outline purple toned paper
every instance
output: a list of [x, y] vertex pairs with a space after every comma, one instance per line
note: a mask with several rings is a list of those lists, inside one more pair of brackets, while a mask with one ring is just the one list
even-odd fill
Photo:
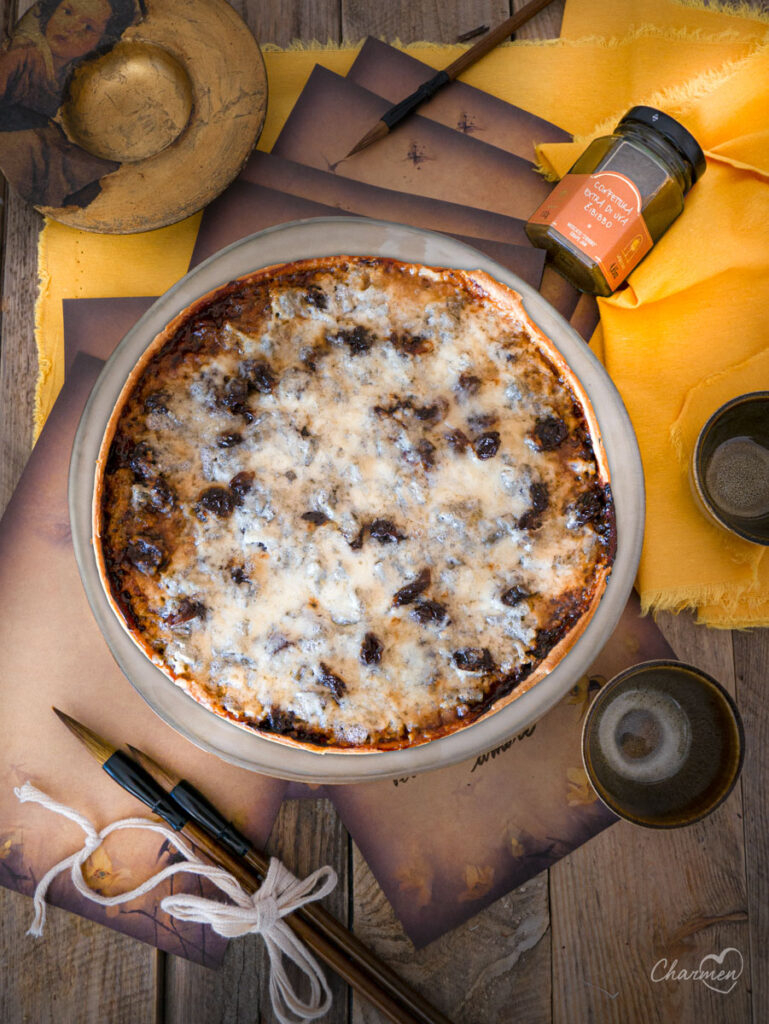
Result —
[[[531, 161], [535, 160], [534, 143], [571, 141], [571, 134], [541, 118], [461, 81], [455, 81], [440, 90], [433, 98], [420, 106], [420, 115]], [[436, 73], [434, 68], [375, 38], [368, 36], [346, 77], [350, 80], [394, 104], [405, 98]]]
[[[327, 178], [355, 180], [354, 190], [366, 184], [413, 200], [424, 197], [466, 207], [465, 216], [479, 213], [496, 214], [517, 221], [516, 242], [523, 233], [523, 223], [553, 187], [538, 175], [528, 161], [455, 130], [414, 115], [377, 144], [345, 161], [331, 154], [340, 151], [342, 157], [387, 108], [388, 102], [317, 65], [270, 154], [294, 165], [283, 168], [280, 188], [319, 198], [317, 189], [326, 189], [324, 201], [339, 205], [344, 202], [341, 181], [334, 195]], [[581, 294], [550, 267], [545, 267], [539, 291], [567, 320], [572, 315]], [[280, 173], [259, 154], [253, 154], [242, 175], [275, 186], [269, 175]], [[400, 215], [382, 208], [371, 215], [416, 224], [411, 214]], [[487, 224], [483, 231], [458, 229], [478, 237], [496, 238], [494, 224]], [[296, 171], [300, 164], [323, 173], [326, 180]], [[352, 201], [360, 213], [363, 196], [359, 194]], [[370, 196], [365, 198], [381, 203], [383, 198]]]
[[[262, 186], [238, 180], [207, 208], [202, 219], [191, 261], [193, 267], [223, 247], [250, 234], [271, 226], [293, 220], [324, 216], [350, 215], [348, 211], [329, 206]], [[529, 246], [516, 246], [480, 238], [474, 238], [451, 232], [460, 240], [484, 252], [517, 274], [535, 288], [540, 283], [544, 261], [544, 253]]]
[[563, 277], [550, 265], [546, 264], [543, 271], [542, 279], [539, 289], [540, 294], [566, 319], [570, 319], [578, 305], [581, 293]]
[[82, 352], [105, 361], [112, 353], [119, 342], [156, 300], [156, 297], [125, 297], [121, 298], [65, 299], [62, 303], [65, 352], [65, 364], [67, 375], [76, 356]]
[[380, 219], [400, 222], [430, 230], [445, 231], [521, 246], [531, 247], [524, 230], [524, 220], [504, 216], [442, 199], [433, 199], [369, 185], [269, 153], [254, 151], [241, 174], [240, 179], [326, 204], [341, 210]]
[[[535, 726], [496, 749], [462, 765], [406, 780], [342, 787], [312, 787], [294, 783], [275, 783], [286, 798], [331, 798], [411, 938], [418, 946], [433, 940], [574, 849], [614, 820], [596, 800], [582, 772], [579, 748], [581, 721], [590, 699], [602, 682], [628, 665], [647, 658], [673, 656], [652, 620], [640, 618], [637, 598], [633, 595], [617, 630], [588, 673], [561, 704]], [[68, 359], [76, 349], [87, 348], [106, 356], [152, 299], [68, 300], [65, 304], [65, 339]], [[198, 778], [209, 795], [224, 784], [227, 773], [243, 774], [213, 759], [214, 763]], [[241, 790], [230, 798], [230, 814], [242, 821], [242, 810], [250, 804], [250, 796]], [[158, 900], [149, 903], [141, 923], [148, 924]], [[449, 847], [456, 855], [449, 864], [444, 851]], [[524, 775], [528, 781], [522, 788], [518, 780]]]
[[594, 296], [585, 293], [580, 296], [576, 306], [570, 318], [570, 323], [588, 343], [600, 320], [600, 314], [597, 302]]
[[276, 155], [379, 187], [458, 203], [526, 220], [551, 191], [552, 186], [539, 176], [527, 160], [418, 115], [411, 116], [377, 144], [349, 158], [345, 158], [350, 149], [389, 107], [388, 101], [317, 65], [272, 148]]
[[652, 621], [641, 617], [637, 597], [634, 593], [614, 634], [587, 673], [576, 684], [568, 696], [538, 722], [510, 738], [500, 746], [463, 763], [428, 774], [326, 790], [415, 946], [421, 947], [473, 916], [492, 902], [550, 866], [617, 820], [597, 799], [582, 765], [580, 746], [582, 721], [590, 702], [601, 686], [621, 669], [647, 659], [676, 657]]
[[[134, 742], [201, 787], [256, 843], [265, 844], [287, 784], [230, 767], [189, 743], [164, 724], [134, 690], [114, 662], [92, 616], [78, 574], [71, 541], [67, 500], [67, 475], [74, 433], [83, 407], [103, 363], [82, 353], [73, 362], [61, 392], [0, 525], [0, 677], [3, 681], [3, 754], [0, 764], [0, 884], [31, 895], [37, 881], [53, 865], [82, 846], [84, 835], [78, 826], [34, 804], [19, 804], [12, 789], [28, 780], [61, 802], [76, 808], [100, 828], [117, 819], [142, 814], [143, 809], [99, 768], [93, 758], [60, 723], [50, 708], [55, 704], [117, 744]], [[216, 893], [193, 877], [177, 876], [140, 899], [114, 908], [102, 908], [79, 896], [68, 878], [57, 879], [48, 896], [51, 902], [171, 952], [213, 966], [220, 962], [226, 943], [207, 928], [172, 921], [159, 908], [160, 899], [172, 891]], [[106, 896], [133, 888], [178, 856], [158, 834], [127, 830], [113, 836], [85, 864], [87, 882]], [[86, 305], [84, 311], [92, 330], [100, 321]]]

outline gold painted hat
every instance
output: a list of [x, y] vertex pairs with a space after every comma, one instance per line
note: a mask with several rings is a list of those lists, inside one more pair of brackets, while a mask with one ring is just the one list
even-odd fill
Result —
[[139, 232], [171, 224], [199, 210], [221, 192], [238, 173], [256, 142], [264, 122], [267, 97], [266, 71], [259, 47], [245, 23], [224, 0], [41, 0], [19, 22], [9, 45], [0, 52], [0, 166], [12, 187], [46, 216], [78, 228], [109, 233]]

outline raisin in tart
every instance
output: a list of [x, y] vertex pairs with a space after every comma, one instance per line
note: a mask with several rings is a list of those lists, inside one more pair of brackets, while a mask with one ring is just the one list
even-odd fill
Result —
[[232, 282], [190, 305], [155, 339], [130, 375], [110, 421], [98, 461], [93, 537], [109, 601], [134, 640], [170, 678], [214, 712], [275, 740], [323, 751], [367, 752], [407, 747], [441, 737], [497, 711], [544, 677], [574, 644], [601, 598], [615, 551], [615, 521], [606, 460], [589, 399], [556, 348], [528, 318], [518, 295], [483, 273], [420, 266], [383, 258], [330, 257], [267, 268]]

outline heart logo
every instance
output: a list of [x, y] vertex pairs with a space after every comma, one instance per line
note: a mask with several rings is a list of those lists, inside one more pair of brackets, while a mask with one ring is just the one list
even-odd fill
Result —
[[[699, 978], [709, 989], [722, 994], [728, 994], [734, 989], [744, 969], [743, 957], [740, 951], [733, 947], [727, 947], [719, 954], [710, 954], [703, 956], [699, 966]], [[731, 953], [736, 954], [738, 964], [725, 971], [724, 964], [726, 956]], [[706, 969], [705, 965], [707, 961], [714, 961], [718, 968], [711, 967]], [[719, 974], [723, 976], [720, 981], [716, 980]], [[730, 981], [729, 987], [721, 987]], [[703, 974], [715, 976], [713, 977], [702, 976]]]

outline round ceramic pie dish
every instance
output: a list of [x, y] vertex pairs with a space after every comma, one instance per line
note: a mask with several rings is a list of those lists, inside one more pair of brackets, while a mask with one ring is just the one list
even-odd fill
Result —
[[[537, 718], [553, 705], [587, 668], [618, 621], [634, 578], [640, 552], [643, 518], [643, 482], [635, 438], [621, 402], [605, 373], [576, 333], [536, 293], [498, 265], [452, 239], [382, 222], [330, 218], [282, 226], [241, 241], [210, 258], [161, 298], [124, 339], [104, 369], [84, 413], [75, 443], [71, 470], [70, 503], [76, 554], [91, 606], [116, 659], [133, 684], [163, 718], [201, 746], [248, 768], [284, 777], [331, 783], [400, 775], [460, 761], [490, 747]], [[195, 703], [145, 656], [114, 612], [101, 581], [92, 544], [90, 510], [97, 481], [94, 468], [114, 406], [145, 350], [177, 315], [220, 286], [261, 268], [342, 254], [348, 257], [383, 258], [423, 266], [483, 272], [521, 296], [525, 313], [552, 344], [587, 396], [604, 446], [613, 495], [617, 542], [613, 570], [604, 594], [581, 635], [547, 675], [494, 714], [450, 734], [418, 746], [361, 752], [314, 749], [282, 744], [234, 725]]]

